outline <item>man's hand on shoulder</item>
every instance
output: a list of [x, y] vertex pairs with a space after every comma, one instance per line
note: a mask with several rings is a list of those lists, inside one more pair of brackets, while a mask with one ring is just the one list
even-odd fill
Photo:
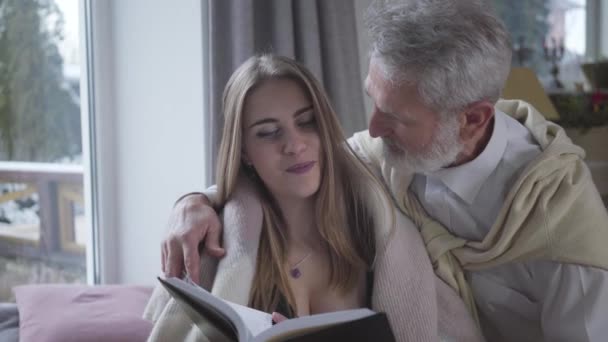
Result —
[[162, 270], [166, 277], [181, 277], [185, 270], [192, 280], [198, 284], [200, 280], [200, 257], [198, 247], [201, 242], [205, 242], [204, 252], [212, 257], [222, 257], [226, 251], [220, 246], [221, 223], [218, 216], [208, 199], [201, 193], [187, 195], [178, 200], [171, 212], [168, 225], [169, 229], [168, 235], [161, 244]]

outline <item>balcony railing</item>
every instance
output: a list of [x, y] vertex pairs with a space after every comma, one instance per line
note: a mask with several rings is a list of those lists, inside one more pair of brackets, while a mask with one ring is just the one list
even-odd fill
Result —
[[[11, 162], [0, 162], [0, 233], [0, 256], [47, 260], [55, 263], [85, 266], [85, 247], [88, 233], [83, 214], [83, 166], [75, 165]], [[9, 219], [25, 212], [27, 219], [19, 221]]]

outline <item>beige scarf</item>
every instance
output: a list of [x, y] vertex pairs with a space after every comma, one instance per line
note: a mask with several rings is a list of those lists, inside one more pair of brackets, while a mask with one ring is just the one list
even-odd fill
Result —
[[596, 267], [608, 270], [608, 215], [583, 159], [585, 151], [572, 143], [561, 127], [548, 121], [530, 105], [521, 101], [498, 101], [496, 108], [515, 118], [528, 128], [542, 149], [541, 154], [527, 166], [509, 192], [494, 224], [481, 242], [469, 241], [453, 235], [424, 211], [414, 194], [408, 190], [412, 175], [392, 167], [378, 157], [366, 156], [380, 156], [381, 140], [370, 138], [366, 132], [359, 133], [353, 138], [355, 149], [373, 165], [379, 165], [385, 182], [391, 190], [397, 205], [419, 228], [437, 275], [458, 292], [474, 316], [478, 320], [475, 304], [470, 288], [465, 278], [463, 270], [472, 271], [486, 269], [517, 261], [547, 260]]

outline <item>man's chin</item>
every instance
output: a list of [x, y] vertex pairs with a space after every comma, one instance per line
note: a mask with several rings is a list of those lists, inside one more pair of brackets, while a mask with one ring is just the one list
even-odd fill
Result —
[[388, 148], [384, 148], [384, 155], [387, 166], [405, 171], [410, 173], [428, 174], [437, 171], [450, 164], [446, 160], [436, 159], [430, 160], [413, 157], [404, 152], [397, 153]]
[[416, 163], [411, 161], [406, 154], [402, 151], [398, 151], [385, 145], [383, 152], [385, 161], [387, 165], [393, 168], [402, 169], [408, 170], [412, 172], [418, 172], [414, 168]]

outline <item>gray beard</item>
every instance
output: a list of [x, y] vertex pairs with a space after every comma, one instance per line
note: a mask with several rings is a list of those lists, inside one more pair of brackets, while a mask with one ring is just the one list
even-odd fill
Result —
[[451, 122], [446, 122], [441, 124], [437, 133], [431, 144], [422, 152], [414, 154], [402, 148], [400, 152], [395, 152], [389, 148], [385, 142], [383, 145], [383, 152], [386, 162], [390, 165], [396, 168], [409, 170], [411, 172], [425, 174], [431, 173], [448, 166], [454, 163], [463, 148], [462, 144], [458, 138], [459, 131], [456, 121]]

